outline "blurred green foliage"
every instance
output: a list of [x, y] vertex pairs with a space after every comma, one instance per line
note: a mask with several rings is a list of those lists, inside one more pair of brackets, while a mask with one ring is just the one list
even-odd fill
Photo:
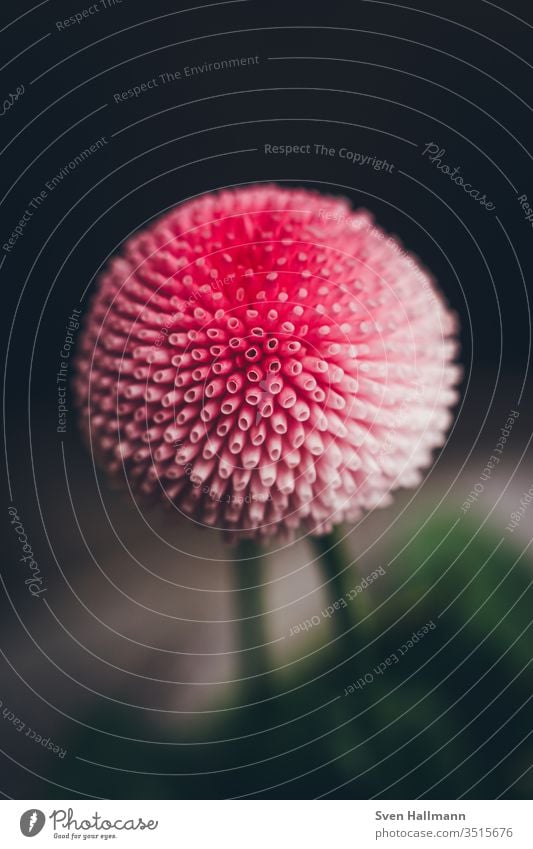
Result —
[[[494, 534], [488, 526], [478, 528], [465, 519], [442, 514], [421, 528], [405, 527], [396, 534], [385, 577], [366, 590], [361, 606], [356, 602], [302, 639], [302, 657], [285, 670], [265, 673], [255, 685], [233, 688], [231, 702], [217, 705], [218, 711], [186, 730], [178, 724], [170, 738], [167, 724], [160, 737], [173, 745], [130, 742], [92, 731], [82, 731], [68, 747], [85, 759], [119, 768], [112, 770], [73, 758], [62, 764], [56, 780], [85, 792], [113, 798], [224, 798], [255, 794], [283, 798], [311, 798], [324, 795], [353, 798], [494, 798], [501, 794], [510, 798], [530, 798], [533, 790], [530, 732], [532, 685], [531, 588], [532, 564], [530, 555], [521, 556], [517, 541]], [[154, 740], [154, 726], [142, 723], [142, 712], [117, 706], [81, 719], [93, 726], [137, 740]], [[431, 620], [436, 626], [379, 675], [372, 672], [400, 649], [413, 634]], [[366, 675], [373, 680], [345, 696], [345, 687]], [[357, 564], [358, 574], [366, 574], [363, 564]], [[359, 606], [365, 619], [358, 624]]]

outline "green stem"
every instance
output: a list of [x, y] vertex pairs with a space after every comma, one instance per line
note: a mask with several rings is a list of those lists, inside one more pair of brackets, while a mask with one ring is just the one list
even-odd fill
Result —
[[[311, 539], [316, 551], [319, 555], [319, 563], [330, 600], [330, 607], [343, 598], [346, 602], [346, 608], [339, 603], [329, 620], [335, 637], [332, 647], [335, 666], [342, 665], [332, 675], [331, 686], [341, 691], [350, 683], [371, 670], [375, 661], [373, 647], [368, 644], [370, 633], [369, 628], [360, 624], [368, 611], [368, 603], [363, 599], [364, 593], [358, 593], [350, 600], [347, 596], [347, 576], [354, 577], [354, 572], [350, 567], [354, 561], [337, 529], [327, 535]], [[351, 735], [358, 735], [358, 742], [375, 736], [375, 710], [361, 714], [356, 724], [351, 723], [352, 716], [368, 705], [368, 700], [371, 696], [371, 691], [363, 690], [359, 695], [357, 701], [339, 702], [339, 710], [345, 721], [350, 720], [349, 726], [344, 728], [345, 741], [351, 741]], [[355, 577], [348, 589], [360, 582]], [[348, 664], [341, 662], [348, 658], [352, 658]]]
[[261, 586], [263, 549], [252, 540], [241, 540], [236, 547], [234, 565], [235, 579], [236, 607], [238, 611], [238, 620], [239, 635], [238, 644], [241, 648], [240, 661], [240, 676], [244, 679], [242, 683], [247, 702], [257, 702], [267, 697], [271, 687], [268, 674], [270, 667], [268, 655], [267, 637], [264, 622], [263, 590]]
[[[362, 593], [357, 595], [352, 599], [347, 598], [346, 594], [358, 581], [350, 567], [353, 559], [345, 544], [339, 531], [336, 529], [330, 533], [320, 537], [311, 537], [310, 539], [319, 557], [319, 562], [324, 578], [325, 589], [329, 599], [329, 606], [336, 607], [329, 618], [336, 637], [334, 648], [336, 654], [352, 653], [367, 646], [368, 629], [359, 624], [368, 611]], [[368, 649], [359, 653], [355, 661], [358, 666], [362, 665], [364, 656], [366, 664], [370, 662]]]

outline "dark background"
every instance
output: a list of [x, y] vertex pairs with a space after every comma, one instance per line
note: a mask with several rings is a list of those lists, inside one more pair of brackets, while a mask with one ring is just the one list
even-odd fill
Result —
[[[527, 284], [531, 277], [533, 232], [516, 199], [524, 192], [533, 198], [531, 139], [533, 15], [527, 2], [419, 2], [417, 8], [388, 3], [228, 2], [194, 9], [161, 0], [147, 4], [124, 0], [60, 32], [55, 24], [91, 4], [48, 1], [33, 9], [25, 1], [1, 10], [2, 100], [22, 84], [26, 91], [1, 118], [2, 244], [6, 241], [30, 201], [63, 166], [102, 135], [109, 141], [50, 191], [10, 253], [0, 252], [5, 335], [6, 538], [0, 635], [0, 701], [25, 723], [69, 750], [63, 760], [31, 741], [5, 718], [0, 724], [3, 794], [17, 798], [111, 797], [344, 796], [521, 798], [530, 796], [531, 598], [530, 515], [511, 536], [504, 528], [533, 479], [527, 451], [531, 434], [530, 317]], [[245, 584], [262, 583], [263, 597], [243, 591], [273, 644], [268, 669], [258, 680], [240, 682], [239, 665], [255, 658], [239, 620], [231, 551], [212, 535], [169, 526], [156, 511], [139, 522], [131, 504], [95, 473], [71, 411], [65, 436], [57, 433], [55, 382], [67, 320], [74, 307], [84, 308], [93, 279], [131, 233], [183, 199], [227, 186], [267, 181], [299, 185], [349, 197], [355, 207], [365, 206], [432, 270], [460, 319], [464, 379], [456, 424], [428, 479], [419, 492], [400, 495], [392, 507], [348, 530], [342, 580], [347, 588], [381, 564], [387, 576], [364, 594], [363, 609], [351, 611], [353, 631], [335, 640], [333, 624], [289, 646], [288, 629], [327, 603], [327, 592], [307, 540], [268, 555], [261, 567], [253, 560]], [[345, 687], [453, 603], [436, 629], [401, 665], [354, 697], [338, 699]], [[6, 508], [15, 503], [47, 580], [47, 597], [32, 599], [24, 586]], [[112, 95], [183, 67], [240, 56], [259, 56], [259, 63], [170, 82], [117, 104]], [[264, 155], [264, 144], [309, 144], [349, 148], [394, 163], [392, 174], [335, 157]], [[466, 515], [460, 507], [478, 480], [511, 410], [520, 412], [500, 466]], [[444, 161], [460, 172], [497, 207], [488, 212], [420, 154], [430, 141], [445, 149]]]

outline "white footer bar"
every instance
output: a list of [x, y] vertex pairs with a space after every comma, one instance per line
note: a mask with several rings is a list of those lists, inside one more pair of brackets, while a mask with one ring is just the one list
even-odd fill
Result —
[[9, 800], [0, 803], [0, 823], [1, 845], [10, 848], [20, 846], [49, 847], [75, 843], [79, 845], [130, 847], [176, 847], [208, 849], [270, 849], [274, 847], [336, 847], [359, 849], [370, 847], [407, 847], [411, 849], [446, 847], [524, 849], [533, 847], [533, 832], [530, 802], [524, 801], [361, 801], [342, 800], [324, 801], [254, 800], [241, 801], [97, 800], [68, 801]]

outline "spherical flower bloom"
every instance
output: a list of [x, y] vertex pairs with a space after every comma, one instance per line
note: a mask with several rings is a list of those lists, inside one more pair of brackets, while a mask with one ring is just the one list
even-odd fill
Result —
[[443, 444], [457, 395], [456, 322], [430, 276], [395, 238], [386, 236], [365, 210], [352, 211], [347, 201], [304, 190], [258, 185], [209, 195], [182, 204], [125, 243], [122, 256], [114, 258], [101, 278], [86, 319], [76, 362], [75, 393], [92, 451], [106, 470], [125, 479], [133, 494], [162, 500], [199, 523], [243, 535], [266, 536], [294, 530], [300, 524], [313, 534], [328, 532], [334, 523], [358, 518], [362, 511], [388, 504], [392, 489], [417, 485], [434, 449]]

